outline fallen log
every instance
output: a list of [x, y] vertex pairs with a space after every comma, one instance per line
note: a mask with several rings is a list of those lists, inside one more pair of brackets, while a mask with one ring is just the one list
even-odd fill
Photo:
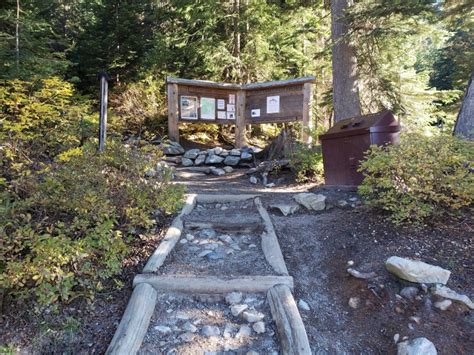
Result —
[[150, 274], [137, 274], [134, 279], [133, 284], [137, 286], [143, 283], [147, 283], [154, 287], [157, 292], [172, 292], [195, 293], [210, 294], [221, 293], [225, 293], [237, 291], [242, 292], [254, 292], [258, 293], [265, 292], [275, 285], [282, 284], [289, 288], [293, 288], [293, 278], [289, 276], [245, 276], [234, 278], [223, 278], [211, 276], [205, 277], [200, 276], [195, 277], [175, 275], [169, 276], [161, 276]]
[[267, 295], [267, 299], [270, 306], [272, 317], [276, 325], [279, 336], [282, 354], [307, 355], [311, 355], [311, 350], [305, 328], [294, 299], [290, 290], [286, 285], [276, 285], [268, 290]]

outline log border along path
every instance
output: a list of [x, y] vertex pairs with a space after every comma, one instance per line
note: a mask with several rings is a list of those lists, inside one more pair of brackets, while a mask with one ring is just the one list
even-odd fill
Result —
[[[232, 291], [266, 293], [272, 316], [277, 328], [282, 354], [311, 354], [309, 343], [305, 328], [291, 291], [293, 287], [293, 278], [289, 276], [272, 222], [268, 213], [262, 204], [258, 195], [217, 195], [189, 194], [186, 198], [185, 204], [180, 213], [173, 221], [160, 244], [151, 256], [143, 269], [143, 273], [135, 276], [133, 283], [134, 289], [120, 323], [105, 354], [137, 354], [148, 329], [150, 321], [155, 308], [158, 292], [205, 293], [227, 293]], [[253, 199], [265, 226], [265, 230], [261, 238], [262, 249], [266, 260], [274, 270], [277, 276], [243, 276], [232, 279], [225, 279], [214, 277], [188, 277], [174, 275], [160, 276], [154, 274], [163, 264], [166, 258], [173, 249], [180, 238], [184, 227], [184, 217], [192, 212], [197, 203], [230, 203], [243, 201]]]

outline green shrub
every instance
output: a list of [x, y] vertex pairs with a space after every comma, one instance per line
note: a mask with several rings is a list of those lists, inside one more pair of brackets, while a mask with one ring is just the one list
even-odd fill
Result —
[[313, 148], [309, 147], [305, 144], [297, 143], [290, 153], [290, 165], [296, 175], [297, 182], [303, 182], [313, 180], [317, 180], [322, 179], [323, 173], [323, 164], [322, 155], [318, 147]]
[[159, 155], [157, 150], [144, 151], [127, 147], [110, 141], [104, 154], [97, 154], [94, 147], [76, 148], [58, 155], [57, 162], [42, 171], [9, 182], [1, 196], [0, 215], [0, 252], [0, 288], [8, 289], [14, 294], [21, 296], [34, 295], [41, 304], [50, 304], [59, 301], [68, 301], [77, 296], [92, 297], [94, 291], [101, 288], [104, 280], [120, 272], [123, 258], [127, 255], [129, 235], [154, 226], [156, 222], [152, 216], [157, 209], [163, 214], [174, 212], [180, 205], [183, 194], [182, 186], [170, 183], [171, 172], [164, 171], [152, 178], [145, 178], [145, 171], [153, 167]]
[[474, 175], [473, 168], [474, 146], [473, 142], [463, 141], [450, 136], [427, 137], [419, 134], [404, 134], [400, 145], [383, 147], [372, 146], [360, 168], [365, 177], [363, 183], [359, 188], [359, 192], [370, 206], [377, 207], [389, 212], [393, 221], [397, 223], [406, 222], [412, 222], [419, 223], [426, 219], [454, 213], [464, 208], [469, 208], [474, 203]]

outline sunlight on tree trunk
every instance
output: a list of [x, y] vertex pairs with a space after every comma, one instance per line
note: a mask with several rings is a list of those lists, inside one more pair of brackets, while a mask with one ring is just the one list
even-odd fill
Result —
[[332, 23], [331, 27], [333, 44], [332, 53], [333, 83], [333, 96], [334, 118], [335, 122], [345, 118], [356, 116], [361, 114], [358, 86], [357, 83], [357, 65], [355, 52], [353, 48], [344, 37], [347, 33], [348, 27], [345, 19], [343, 19], [345, 9], [352, 4], [352, 0], [331, 0], [331, 15]]

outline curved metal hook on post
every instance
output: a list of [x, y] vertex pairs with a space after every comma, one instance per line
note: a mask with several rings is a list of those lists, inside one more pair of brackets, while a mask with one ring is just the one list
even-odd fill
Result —
[[98, 148], [99, 152], [104, 151], [105, 147], [106, 136], [107, 116], [108, 85], [108, 81], [110, 78], [108, 74], [104, 71], [97, 74], [100, 82], [100, 114], [99, 137], [99, 146]]

